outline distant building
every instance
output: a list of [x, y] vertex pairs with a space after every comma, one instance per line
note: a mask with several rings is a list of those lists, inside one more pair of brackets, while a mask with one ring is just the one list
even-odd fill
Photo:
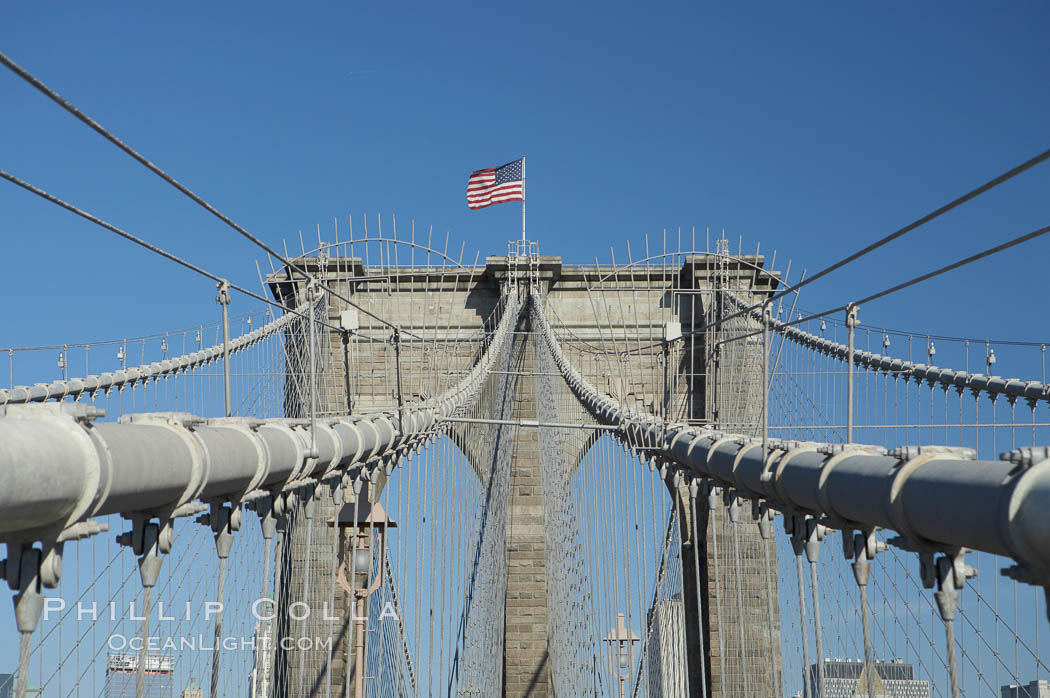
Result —
[[657, 601], [649, 613], [649, 622], [651, 630], [647, 645], [647, 655], [648, 695], [666, 698], [687, 698], [686, 676], [684, 672], [686, 651], [684, 629], [684, 607], [680, 595], [670, 599]]
[[[823, 661], [824, 673], [824, 693], [820, 693], [818, 686], [817, 664], [809, 665], [809, 678], [813, 698], [930, 698], [931, 691], [929, 681], [915, 679], [913, 665], [904, 663], [898, 659], [888, 662], [874, 662], [866, 666], [862, 660], [827, 660]], [[869, 682], [874, 690], [869, 693]]]
[[[135, 698], [139, 658], [138, 654], [118, 654], [107, 657], [106, 679], [103, 689], [103, 698]], [[169, 655], [150, 654], [145, 657], [143, 698], [173, 698], [173, 679], [174, 659]]]
[[253, 667], [249, 674], [249, 698], [265, 698], [270, 695], [271, 688], [273, 681], [273, 663], [274, 659], [273, 640], [274, 622], [269, 619], [256, 621], [255, 630], [255, 639], [254, 662]]
[[[4, 673], [0, 673], [0, 698], [15, 698], [16, 694], [16, 674]], [[26, 696], [31, 697], [35, 697], [40, 695], [40, 690], [31, 683], [28, 684], [26, 692]]]
[[204, 698], [204, 692], [198, 685], [195, 679], [191, 677], [190, 682], [181, 694], [181, 698]]
[[1050, 698], [1050, 683], [1043, 680], [1030, 681], [1026, 686], [1012, 685], [1001, 686], [1001, 698]]

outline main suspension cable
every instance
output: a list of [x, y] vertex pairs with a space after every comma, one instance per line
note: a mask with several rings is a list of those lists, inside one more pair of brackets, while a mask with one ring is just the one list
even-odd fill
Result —
[[792, 286], [774, 294], [760, 303], [739, 311], [722, 319], [723, 322], [740, 316], [753, 310], [761, 308], [764, 302], [776, 300], [798, 290], [867, 254], [895, 240], [1005, 182], [1050, 158], [1050, 148], [1041, 153], [981, 185], [907, 225], [859, 250]]
[[[280, 261], [287, 268], [295, 270], [308, 279], [311, 278], [306, 270], [296, 265], [189, 189], [124, 142], [26, 70], [5, 54], [0, 51], [0, 62], [13, 72], [155, 174], [211, 213], [246, 238]], [[332, 295], [391, 329], [400, 330], [396, 325], [371, 312], [338, 293], [322, 280], [318, 283]], [[408, 332], [403, 333], [421, 339]]]
[[[79, 208], [27, 182], [0, 168], [0, 177], [64, 209], [81, 217], [181, 266], [220, 284], [225, 283], [232, 289], [254, 299], [310, 320], [310, 316], [292, 308], [288, 307], [248, 290], [173, 254]], [[323, 321], [317, 320], [328, 328], [341, 332], [342, 330]]]
[[[1050, 233], [1050, 225], [1040, 228], [921, 275], [855, 301], [816, 313], [778, 323], [778, 329], [800, 324], [845, 310], [851, 306], [859, 306], [882, 298], [948, 272]], [[720, 341], [719, 344], [732, 342], [761, 334], [761, 329], [746, 334], [738, 335]], [[738, 312], [733, 317], [751, 311], [746, 309]]]

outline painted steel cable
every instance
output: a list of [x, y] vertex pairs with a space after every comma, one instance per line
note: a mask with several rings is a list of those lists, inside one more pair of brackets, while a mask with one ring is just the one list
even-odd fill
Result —
[[[235, 290], [249, 297], [290, 313], [296, 313], [297, 311], [250, 291], [196, 265], [162, 249], [63, 200], [1, 169], [0, 177], [44, 199], [116, 234], [123, 238], [200, 275], [220, 284], [228, 284], [230, 289]], [[318, 321], [330, 329], [339, 331], [339, 329], [323, 321]]]
[[[6, 55], [0, 51], [0, 63], [7, 67], [35, 88], [141, 164], [247, 239], [283, 263], [286, 268], [295, 270], [307, 278], [312, 278], [305, 270], [282, 256], [275, 250], [179, 182], [95, 121]], [[397, 329], [396, 325], [374, 314], [335, 292], [331, 287], [321, 284], [327, 291], [353, 307], [357, 308], [379, 322], [393, 329]]]
[[[775, 300], [797, 291], [815, 281], [891, 242], [1009, 180], [1050, 158], [1050, 148], [927, 214], [892, 233], [878, 240], [806, 278], [788, 288], [773, 294], [768, 300]], [[762, 303], [751, 306], [746, 310], [754, 310], [762, 307]], [[738, 313], [722, 319], [729, 320], [741, 313]]]
[[[780, 323], [780, 327], [789, 327], [844, 311], [851, 307], [857, 307], [882, 298], [943, 274], [1050, 233], [1050, 226], [1045, 226], [951, 263], [849, 303], [792, 320], [792, 318]], [[750, 306], [722, 319], [723, 323], [727, 320], [755, 310], [762, 307], [762, 304]], [[757, 335], [760, 331], [737, 335], [722, 341], [731, 342]], [[780, 296], [776, 294], [768, 298], [769, 302]], [[1046, 157], [1050, 157], [1049, 150]]]

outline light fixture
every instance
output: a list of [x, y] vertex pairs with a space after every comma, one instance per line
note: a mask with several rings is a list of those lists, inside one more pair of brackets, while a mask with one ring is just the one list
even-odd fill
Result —
[[608, 664], [610, 673], [619, 680], [620, 698], [625, 698], [625, 688], [626, 680], [631, 676], [634, 659], [634, 644], [640, 642], [640, 638], [631, 631], [626, 625], [624, 614], [618, 612], [616, 624], [610, 631], [603, 641], [608, 643]]
[[[386, 548], [385, 535], [388, 529], [397, 527], [397, 522], [388, 517], [379, 501], [369, 502], [369, 489], [367, 484], [357, 495], [357, 501], [343, 504], [334, 518], [328, 521], [328, 525], [350, 533], [350, 541], [341, 533], [340, 540], [353, 547], [349, 550], [344, 550], [343, 559], [338, 569], [337, 581], [346, 593], [356, 600], [353, 620], [357, 623], [355, 654], [357, 667], [365, 667], [365, 635], [368, 618], [365, 609], [366, 600], [381, 587], [384, 577]], [[364, 698], [364, 671], [358, 671], [355, 683], [355, 698]], [[378, 560], [378, 571], [372, 581], [367, 580], [373, 570], [374, 560]], [[358, 576], [363, 576], [363, 584], [358, 585]], [[374, 539], [374, 546], [369, 545]]]

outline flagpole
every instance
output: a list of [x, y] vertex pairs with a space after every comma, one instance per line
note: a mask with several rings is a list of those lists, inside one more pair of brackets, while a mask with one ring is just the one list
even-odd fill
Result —
[[525, 155], [522, 158], [522, 237], [523, 247], [526, 239], [525, 234]]

